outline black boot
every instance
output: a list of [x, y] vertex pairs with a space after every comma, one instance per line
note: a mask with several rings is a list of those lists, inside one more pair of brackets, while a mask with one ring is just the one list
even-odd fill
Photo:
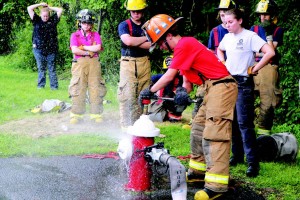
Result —
[[244, 159], [243, 158], [239, 158], [231, 157], [229, 161], [230, 166], [237, 166], [237, 164], [240, 164], [244, 163]]
[[247, 177], [257, 177], [259, 175], [259, 171], [260, 169], [259, 164], [255, 164], [251, 163], [253, 164], [250, 163], [248, 168], [246, 172]]

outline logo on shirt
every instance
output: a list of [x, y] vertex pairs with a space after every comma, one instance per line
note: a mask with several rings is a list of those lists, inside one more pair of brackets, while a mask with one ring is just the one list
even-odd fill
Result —
[[236, 49], [243, 50], [243, 39], [239, 39], [238, 43], [237, 44]]

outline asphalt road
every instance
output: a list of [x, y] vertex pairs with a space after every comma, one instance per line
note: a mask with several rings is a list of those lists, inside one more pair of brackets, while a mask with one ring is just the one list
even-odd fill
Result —
[[[172, 200], [169, 183], [162, 177], [155, 177], [154, 189], [150, 192], [146, 193], [136, 193], [125, 191], [124, 186], [127, 182], [127, 177], [126, 168], [122, 160], [115, 160], [111, 158], [100, 159], [86, 158], [75, 156], [67, 156], [63, 157], [58, 157], [36, 158], [29, 157], [15, 158], [4, 158], [0, 159], [0, 200]], [[250, 200], [254, 199], [259, 200], [265, 199], [249, 189], [237, 186], [221, 199], [237, 199]], [[188, 185], [188, 200], [192, 200], [196, 191], [203, 187], [202, 183], [194, 185]]]
[[31, 157], [17, 158], [10, 158], [0, 159], [0, 200], [61, 200], [111, 200], [137, 200], [158, 199], [164, 195], [164, 199], [171, 199], [171, 194], [169, 190], [165, 190], [164, 194], [160, 191], [158, 195], [153, 193], [148, 195], [129, 192], [124, 190], [124, 186], [127, 182], [127, 175], [123, 161], [106, 158], [102, 160], [89, 158], [77, 157], [66, 157], [32, 158]]

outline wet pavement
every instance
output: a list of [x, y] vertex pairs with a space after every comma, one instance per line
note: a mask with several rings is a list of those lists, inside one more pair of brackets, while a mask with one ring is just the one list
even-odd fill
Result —
[[[84, 158], [79, 156], [61, 156], [59, 157], [35, 158], [30, 157], [14, 158], [4, 158], [0, 159], [0, 200], [93, 200], [172, 200], [171, 193], [167, 175], [159, 176], [154, 173], [152, 188], [151, 192], [143, 193], [136, 193], [123, 190], [124, 186], [127, 182], [127, 176], [126, 167], [123, 161], [109, 158], [101, 159]], [[235, 184], [223, 197], [217, 199], [226, 199], [261, 200], [265, 198], [255, 193], [250, 188], [243, 188]], [[188, 200], [192, 200], [196, 191], [203, 187], [203, 183], [188, 185]]]

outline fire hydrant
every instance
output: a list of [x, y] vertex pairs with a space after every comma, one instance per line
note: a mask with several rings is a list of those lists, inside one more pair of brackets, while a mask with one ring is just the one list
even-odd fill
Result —
[[152, 172], [151, 167], [145, 158], [145, 154], [143, 150], [146, 147], [150, 146], [154, 144], [154, 137], [160, 135], [160, 130], [154, 126], [154, 124], [147, 115], [142, 115], [134, 124], [133, 126], [128, 127], [127, 133], [132, 136], [131, 141], [120, 141], [118, 149], [119, 154], [122, 159], [130, 159], [129, 168], [129, 180], [125, 187], [126, 190], [137, 191], [145, 191], [149, 190], [151, 186], [151, 182]]

